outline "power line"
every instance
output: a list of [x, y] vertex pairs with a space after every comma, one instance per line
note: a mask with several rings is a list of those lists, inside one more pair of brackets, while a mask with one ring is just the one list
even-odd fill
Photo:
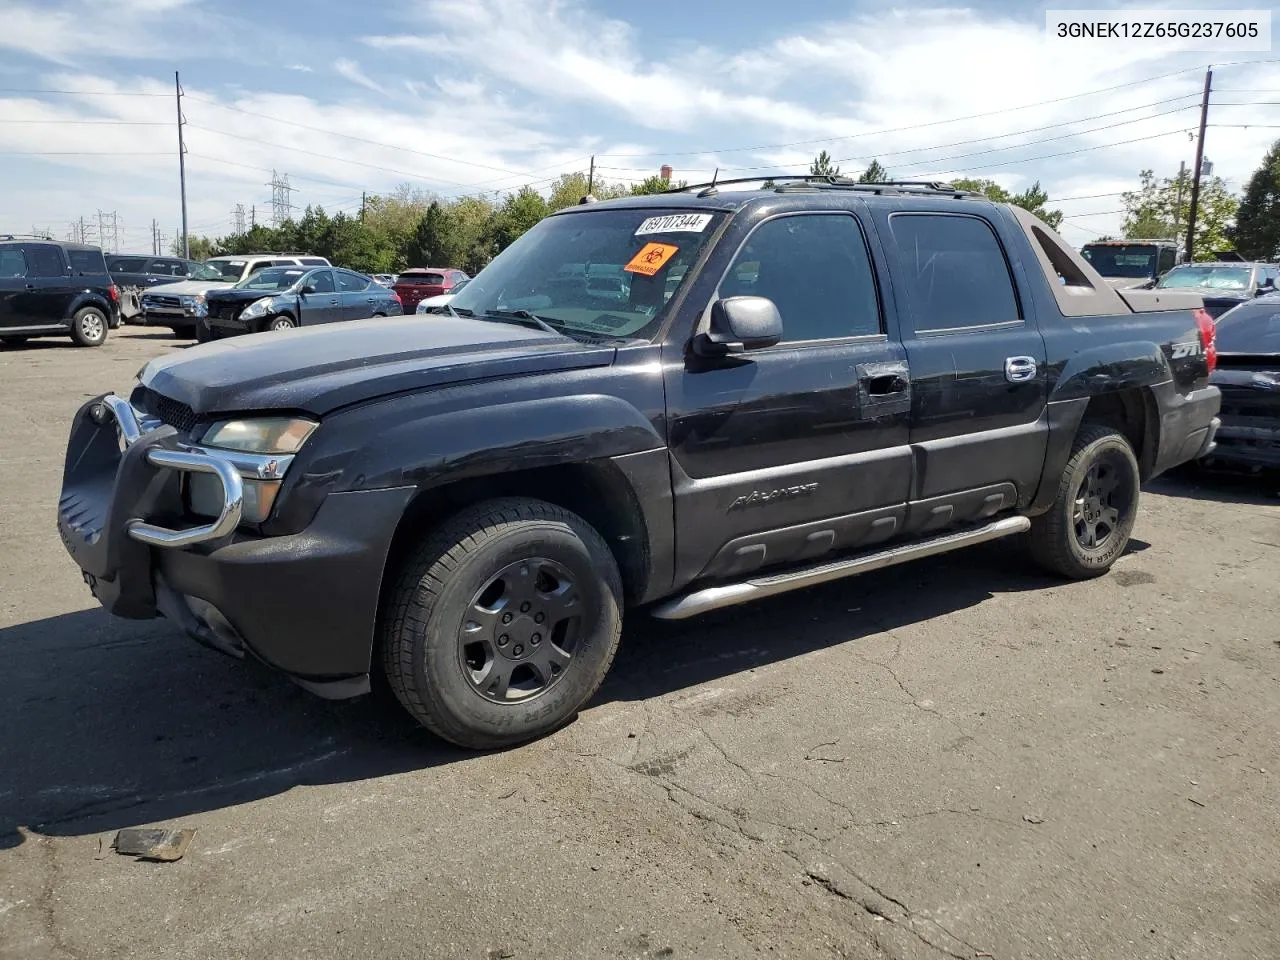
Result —
[[[964, 172], [988, 169], [1018, 163], [1025, 163], [1105, 149], [1156, 139], [1186, 132], [1185, 127], [1160, 133], [1112, 143], [1096, 145], [1052, 154], [1001, 161], [990, 164], [964, 168]], [[938, 158], [929, 163], [934, 164], [941, 163], [953, 158]], [[918, 174], [907, 174], [903, 176], [910, 177]]]
[[149, 156], [168, 156], [168, 153], [155, 151], [139, 152], [91, 151], [25, 151], [21, 152], [5, 151], [0, 152], [0, 156], [20, 156], [41, 157], [64, 156], [111, 156], [126, 157]]
[[137, 121], [106, 119], [30, 119], [0, 118], [0, 123], [19, 124], [53, 124], [76, 125], [146, 126], [167, 126], [168, 122], [160, 121]]
[[169, 94], [147, 92], [99, 91], [94, 91], [59, 89], [33, 89], [0, 87], [0, 93], [39, 94], [57, 94], [81, 96], [122, 96], [145, 97], [165, 97]]

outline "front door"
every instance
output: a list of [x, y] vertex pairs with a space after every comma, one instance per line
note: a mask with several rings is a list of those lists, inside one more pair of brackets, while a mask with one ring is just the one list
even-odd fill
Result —
[[697, 577], [732, 577], [775, 564], [800, 562], [887, 538], [898, 532], [910, 484], [911, 456], [908, 441], [910, 386], [905, 353], [887, 329], [864, 228], [851, 210], [790, 215], [763, 221], [748, 234], [720, 281], [716, 296], [755, 295], [773, 300], [783, 320], [784, 338], [779, 344], [712, 363], [682, 353], [684, 342], [664, 345], [669, 441], [676, 501], [677, 586]]
[[0, 332], [7, 327], [25, 326], [27, 322], [19, 313], [19, 297], [26, 292], [26, 262], [19, 245], [15, 243], [2, 243], [0, 247]]
[[332, 269], [317, 269], [310, 273], [308, 280], [308, 291], [300, 299], [300, 309], [299, 326], [308, 326], [334, 322], [342, 319], [342, 305], [341, 296], [336, 287]]
[[1034, 493], [1042, 472], [1047, 442], [1045, 345], [1029, 311], [1030, 296], [1018, 294], [1008, 257], [991, 222], [979, 214], [900, 211], [878, 219], [896, 273], [894, 289], [906, 303], [901, 327], [914, 385], [910, 436], [918, 471], [911, 498], [929, 508], [913, 511], [912, 528], [940, 526], [1009, 507]]

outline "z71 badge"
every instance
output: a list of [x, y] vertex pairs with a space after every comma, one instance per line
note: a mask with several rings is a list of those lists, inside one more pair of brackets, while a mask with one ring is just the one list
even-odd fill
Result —
[[1202, 346], [1199, 341], [1189, 341], [1187, 342], [1174, 342], [1172, 345], [1172, 351], [1171, 355], [1172, 359], [1176, 359], [1197, 356], [1202, 353]]
[[759, 506], [810, 495], [818, 488], [819, 484], [815, 482], [807, 484], [777, 489], [770, 491], [756, 491], [738, 498], [729, 506], [728, 511], [754, 506]]

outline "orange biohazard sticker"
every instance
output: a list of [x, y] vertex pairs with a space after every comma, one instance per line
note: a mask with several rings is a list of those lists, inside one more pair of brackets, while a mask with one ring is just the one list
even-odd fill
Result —
[[624, 268], [626, 272], [636, 273], [646, 276], [654, 276], [679, 249], [677, 245], [649, 242], [640, 250]]

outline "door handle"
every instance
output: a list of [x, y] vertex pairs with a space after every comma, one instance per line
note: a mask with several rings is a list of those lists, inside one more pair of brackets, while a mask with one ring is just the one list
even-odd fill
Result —
[[334, 298], [330, 300], [330, 304], [333, 305], [337, 305], [341, 302], [338, 298]]
[[902, 393], [908, 389], [909, 382], [905, 377], [895, 373], [890, 373], [871, 377], [866, 380], [868, 396], [889, 396]]
[[1006, 357], [1004, 368], [1006, 380], [1010, 382], [1024, 382], [1034, 379], [1037, 373], [1037, 363], [1033, 357], [1026, 356]]
[[372, 303], [376, 302], [376, 298], [372, 296], [366, 298], [368, 302]]

